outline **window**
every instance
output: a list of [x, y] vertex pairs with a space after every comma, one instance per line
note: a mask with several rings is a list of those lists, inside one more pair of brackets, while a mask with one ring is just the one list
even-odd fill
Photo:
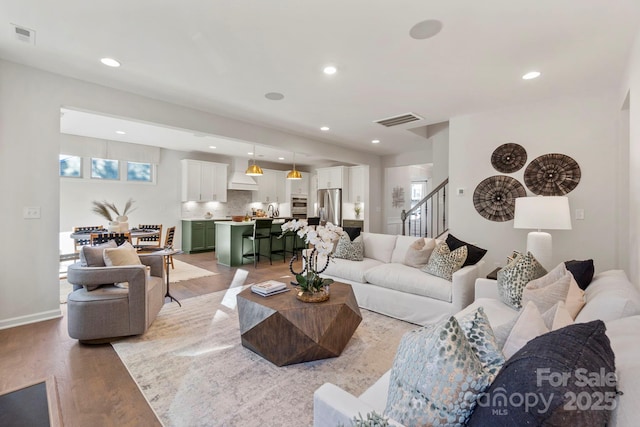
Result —
[[59, 156], [59, 177], [81, 177], [82, 163], [81, 157], [61, 154]]
[[152, 165], [149, 163], [127, 162], [127, 181], [148, 182], [152, 182]]
[[112, 180], [119, 180], [119, 160], [114, 160], [106, 159], [92, 158], [91, 162], [91, 178], [99, 179]]

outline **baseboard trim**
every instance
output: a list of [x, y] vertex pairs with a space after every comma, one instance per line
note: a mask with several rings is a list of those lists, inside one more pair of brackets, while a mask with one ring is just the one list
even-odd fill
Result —
[[62, 317], [62, 313], [60, 309], [56, 309], [28, 315], [16, 317], [8, 319], [0, 320], [0, 330], [24, 325], [58, 318]]

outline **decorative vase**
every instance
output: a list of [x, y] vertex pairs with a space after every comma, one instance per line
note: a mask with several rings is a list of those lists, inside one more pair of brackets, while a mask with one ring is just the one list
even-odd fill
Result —
[[128, 216], [124, 215], [121, 215], [116, 217], [116, 220], [121, 223], [125, 222], [125, 224], [128, 220]]
[[111, 232], [120, 232], [120, 223], [117, 221], [109, 221], [108, 226], [108, 231]]
[[326, 286], [319, 290], [315, 292], [311, 291], [305, 291], [299, 290], [296, 294], [297, 299], [303, 302], [310, 303], [318, 303], [323, 302], [329, 300], [330, 296], [329, 286]]
[[129, 232], [129, 226], [128, 222], [119, 222], [119, 231], [120, 233], [124, 233]]

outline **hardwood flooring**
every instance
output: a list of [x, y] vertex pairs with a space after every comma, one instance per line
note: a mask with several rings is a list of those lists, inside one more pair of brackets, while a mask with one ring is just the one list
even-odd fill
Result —
[[[81, 344], [67, 336], [66, 305], [62, 304], [63, 318], [21, 326], [0, 331], [0, 394], [27, 385], [54, 375], [57, 383], [61, 413], [64, 425], [69, 427], [74, 426], [161, 426], [159, 421], [110, 344], [94, 345]], [[217, 275], [171, 284], [171, 294], [179, 300], [227, 289], [236, 275], [237, 269], [218, 265], [212, 252], [175, 256], [180, 260], [217, 273]], [[281, 277], [290, 274], [287, 263], [274, 259], [272, 267], [267, 260], [261, 260], [256, 269], [249, 263], [242, 268], [249, 273], [244, 282], [249, 283]]]

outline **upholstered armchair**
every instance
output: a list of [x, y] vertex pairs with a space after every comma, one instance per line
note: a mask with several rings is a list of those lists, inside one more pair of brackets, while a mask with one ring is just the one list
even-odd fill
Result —
[[67, 302], [68, 330], [69, 336], [82, 342], [93, 343], [106, 342], [114, 338], [144, 333], [156, 317], [164, 303], [164, 296], [166, 292], [163, 257], [150, 255], [138, 258], [142, 264], [117, 266], [83, 266], [87, 262], [78, 262], [68, 267], [68, 282], [73, 285], [75, 290], [69, 294]]

